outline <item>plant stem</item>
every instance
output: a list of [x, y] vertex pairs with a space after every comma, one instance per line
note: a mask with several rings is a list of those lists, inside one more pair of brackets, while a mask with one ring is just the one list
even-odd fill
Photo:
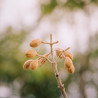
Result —
[[52, 64], [55, 74], [57, 80], [58, 86], [58, 87], [62, 93], [64, 98], [68, 98], [66, 92], [65, 91], [64, 84], [62, 84], [61, 78], [60, 78], [57, 66], [57, 64], [58, 63], [54, 62]]
[[65, 91], [64, 84], [62, 84], [61, 78], [60, 78], [57, 66], [57, 64], [54, 59], [53, 53], [53, 49], [52, 45], [53, 47], [52, 38], [52, 34], [50, 34], [50, 46], [51, 50], [52, 62], [52, 66], [57, 80], [58, 86], [58, 87], [62, 93], [62, 94], [64, 98], [68, 98], [66, 92]]

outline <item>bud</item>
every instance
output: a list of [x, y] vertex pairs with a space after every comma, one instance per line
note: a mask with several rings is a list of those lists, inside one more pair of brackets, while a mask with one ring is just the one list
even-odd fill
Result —
[[28, 60], [24, 63], [23, 68], [25, 69], [29, 69], [30, 63], [34, 60]]
[[36, 56], [37, 54], [38, 53], [34, 50], [27, 50], [25, 54], [28, 58], [32, 58]]
[[40, 45], [41, 41], [40, 39], [34, 39], [36, 40], [32, 40], [30, 43], [30, 46], [34, 48]]
[[34, 70], [38, 68], [38, 60], [33, 60], [30, 64], [29, 68], [32, 70]]
[[[47, 59], [45, 59], [49, 57], [47, 56], [50, 54], [45, 54], [44, 57], [43, 57], [39, 59], [40, 67], [44, 64], [46, 64], [47, 63]], [[44, 58], [45, 56], [46, 58]]]
[[61, 60], [63, 58], [62, 53], [63, 52], [61, 48], [57, 48], [56, 51], [56, 56], [60, 58]]
[[73, 59], [72, 53], [68, 51], [64, 51], [64, 56], [67, 57], [69, 57], [72, 61]]

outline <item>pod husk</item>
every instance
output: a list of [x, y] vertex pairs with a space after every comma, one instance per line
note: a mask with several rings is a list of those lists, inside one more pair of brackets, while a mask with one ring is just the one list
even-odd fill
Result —
[[48, 58], [48, 54], [45, 54], [44, 57], [47, 57], [45, 58], [40, 58], [39, 60], [40, 66], [39, 67], [43, 66], [42, 65], [47, 63], [47, 59], [46, 58]]
[[64, 53], [63, 53], [65, 57], [69, 57], [72, 61], [73, 59], [72, 53], [68, 51], [64, 51]]
[[73, 65], [69, 68], [66, 68], [69, 73], [73, 74], [75, 70], [74, 66]]
[[39, 39], [35, 39], [30, 42], [30, 46], [34, 48], [39, 46], [41, 44], [41, 40]]
[[67, 71], [72, 74], [74, 73], [75, 69], [73, 65], [72, 60], [68, 57], [66, 57], [64, 61], [64, 66]]
[[38, 68], [38, 60], [33, 60], [30, 64], [29, 68], [32, 70], [34, 70]]
[[38, 53], [34, 50], [30, 50], [32, 49], [28, 50], [25, 52], [25, 54], [28, 58], [32, 58], [36, 56], [37, 54]]
[[23, 68], [25, 69], [29, 69], [30, 63], [34, 60], [28, 60], [24, 63]]
[[60, 58], [61, 60], [63, 57], [62, 52], [63, 54], [63, 52], [61, 48], [57, 48], [56, 51], [56, 56]]

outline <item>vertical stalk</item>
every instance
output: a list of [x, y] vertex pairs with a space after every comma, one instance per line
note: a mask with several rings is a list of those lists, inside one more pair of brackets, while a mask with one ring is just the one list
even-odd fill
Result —
[[51, 50], [52, 62], [52, 66], [57, 80], [58, 86], [58, 87], [62, 93], [64, 98], [68, 98], [66, 92], [65, 91], [64, 84], [62, 84], [61, 78], [60, 78], [57, 66], [57, 64], [54, 59], [53, 53], [53, 49], [52, 45], [53, 47], [52, 38], [52, 34], [50, 34], [50, 46]]
[[50, 34], [50, 46], [51, 50], [52, 62], [54, 60], [53, 53], [53, 49], [52, 45], [53, 47], [52, 38], [52, 34]]

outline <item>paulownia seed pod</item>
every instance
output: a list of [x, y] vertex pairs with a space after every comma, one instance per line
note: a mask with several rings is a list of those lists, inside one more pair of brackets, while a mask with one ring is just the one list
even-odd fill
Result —
[[37, 54], [38, 53], [34, 50], [30, 50], [32, 49], [28, 50], [27, 50], [25, 54], [28, 58], [31, 58], [36, 56]]
[[25, 69], [29, 69], [30, 63], [34, 60], [28, 60], [24, 63], [23, 68]]
[[73, 74], [75, 70], [74, 66], [73, 65], [69, 68], [66, 68], [69, 73]]
[[68, 68], [73, 65], [72, 60], [68, 57], [66, 57], [64, 61], [64, 66]]
[[30, 64], [29, 68], [32, 70], [34, 70], [38, 68], [38, 60], [33, 60]]
[[68, 51], [64, 51], [64, 56], [67, 57], [69, 57], [72, 61], [73, 59], [72, 53]]
[[74, 73], [75, 68], [74, 67], [72, 61], [69, 57], [66, 57], [64, 62], [64, 66], [66, 70], [70, 73]]
[[[42, 65], [47, 63], [47, 59], [45, 59], [49, 57], [47, 56], [50, 54], [45, 54], [44, 57], [40, 58], [39, 60], [40, 66], [39, 67], [43, 66]], [[44, 58], [45, 56], [46, 58]]]
[[57, 48], [56, 51], [56, 56], [60, 58], [61, 60], [63, 58], [62, 53], [63, 52], [61, 48]]
[[40, 39], [35, 39], [30, 42], [30, 46], [34, 48], [40, 45], [41, 41]]

